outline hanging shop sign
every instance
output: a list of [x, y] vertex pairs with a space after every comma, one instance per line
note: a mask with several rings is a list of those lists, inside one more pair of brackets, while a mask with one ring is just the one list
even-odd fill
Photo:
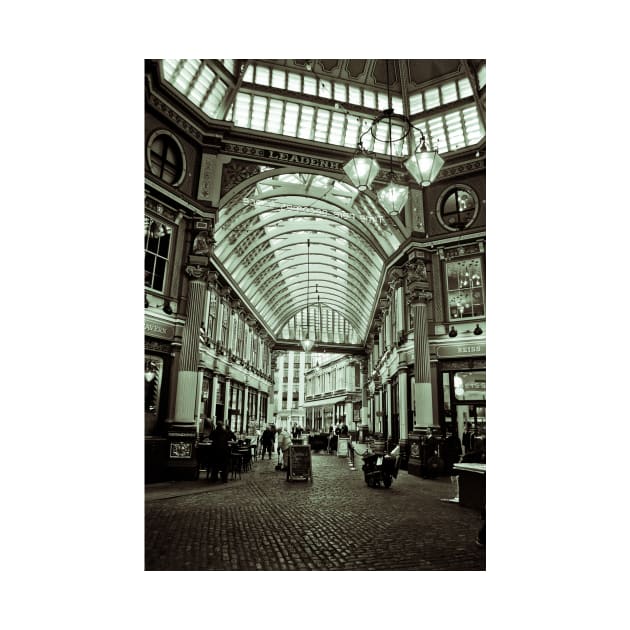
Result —
[[287, 152], [244, 145], [229, 143], [224, 143], [223, 149], [225, 153], [258, 158], [282, 163], [322, 168], [334, 170], [341, 170], [343, 165], [341, 162]]
[[165, 339], [173, 339], [174, 335], [174, 326], [165, 324], [156, 320], [145, 318], [144, 327], [145, 335]]
[[449, 358], [471, 356], [485, 356], [486, 352], [486, 346], [485, 342], [473, 342], [469, 343], [465, 343], [444, 345], [438, 345], [435, 350], [438, 358]]

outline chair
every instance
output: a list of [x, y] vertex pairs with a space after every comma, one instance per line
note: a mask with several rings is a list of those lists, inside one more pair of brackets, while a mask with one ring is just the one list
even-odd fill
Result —
[[252, 440], [250, 443], [250, 451], [254, 461], [257, 461], [259, 445], [259, 442], [258, 437], [256, 440]]
[[249, 446], [245, 447], [241, 447], [238, 452], [241, 456], [242, 460], [242, 468], [243, 472], [251, 471], [252, 467], [252, 455]]
[[230, 455], [230, 464], [231, 478], [235, 480], [238, 473], [238, 478], [241, 479], [241, 474], [243, 466], [243, 459], [241, 453], [237, 451], [232, 451]]

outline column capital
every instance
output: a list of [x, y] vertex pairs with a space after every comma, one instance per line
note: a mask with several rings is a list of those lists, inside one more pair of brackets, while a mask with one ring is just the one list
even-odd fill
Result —
[[190, 264], [185, 267], [185, 272], [192, 280], [196, 280], [207, 281], [209, 271], [207, 267], [202, 266], [198, 264]]
[[411, 290], [408, 297], [408, 302], [412, 305], [424, 305], [433, 298], [433, 293], [423, 288], [416, 287]]

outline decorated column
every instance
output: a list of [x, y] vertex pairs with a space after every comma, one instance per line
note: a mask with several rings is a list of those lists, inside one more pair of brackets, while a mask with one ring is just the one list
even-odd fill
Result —
[[411, 252], [407, 266], [407, 281], [408, 299], [413, 310], [414, 324], [414, 338], [415, 388], [414, 394], [416, 415], [414, 424], [419, 427], [432, 426], [434, 422], [430, 370], [430, 359], [428, 337], [427, 312], [427, 304], [432, 298], [432, 293], [428, 290], [429, 286], [425, 263], [420, 253]]
[[182, 336], [182, 344], [179, 369], [177, 380], [177, 391], [174, 422], [178, 424], [194, 424], [197, 394], [199, 352], [199, 334], [207, 291], [207, 269], [197, 265], [187, 265], [186, 272], [191, 279], [189, 284], [187, 317]]
[[168, 434], [169, 442], [169, 454], [168, 465], [173, 477], [184, 476], [188, 478], [197, 475], [197, 463], [194, 450], [194, 443], [198, 436], [198, 428], [196, 418], [201, 391], [202, 375], [199, 371], [200, 363], [200, 329], [204, 322], [204, 316], [208, 296], [209, 258], [213, 241], [210, 232], [211, 227], [208, 221], [195, 221], [193, 226], [195, 235], [185, 269], [188, 278], [187, 313], [182, 335], [182, 342], [177, 374], [177, 390], [175, 400], [174, 418], [170, 422]]

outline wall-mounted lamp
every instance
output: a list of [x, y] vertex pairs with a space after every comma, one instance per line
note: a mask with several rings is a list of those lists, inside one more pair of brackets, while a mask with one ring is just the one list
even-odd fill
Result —
[[147, 308], [150, 306], [148, 299], [145, 293], [145, 300], [144, 307]]
[[162, 310], [167, 314], [169, 315], [173, 314], [173, 310], [170, 305], [170, 301], [169, 300], [165, 300]]
[[483, 331], [479, 325], [478, 323], [473, 331], [474, 336], [475, 335], [479, 335], [483, 333]]
[[453, 338], [457, 336], [458, 334], [457, 330], [453, 327], [455, 326], [451, 326], [451, 328], [448, 334], [449, 337]]

